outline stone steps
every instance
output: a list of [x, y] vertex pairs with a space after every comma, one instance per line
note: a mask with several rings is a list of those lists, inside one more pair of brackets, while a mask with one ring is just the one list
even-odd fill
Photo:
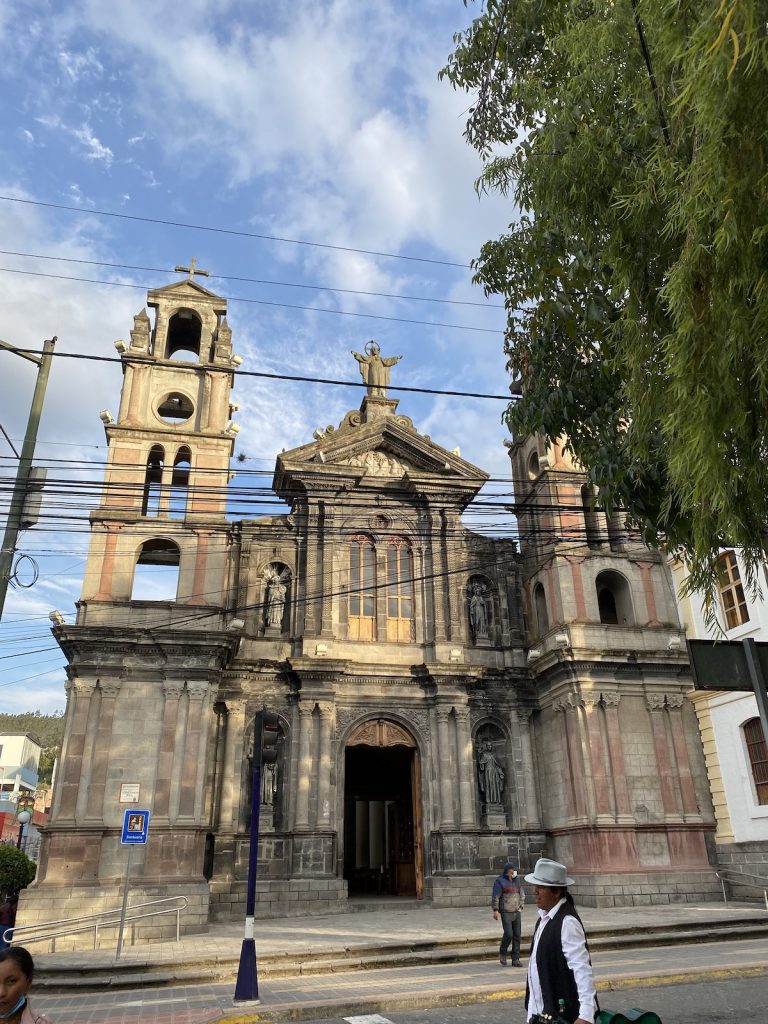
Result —
[[[480, 937], [467, 939], [418, 940], [402, 943], [386, 943], [313, 951], [309, 950], [258, 954], [259, 977], [266, 978], [317, 975], [412, 966], [436, 965], [495, 958], [498, 954], [498, 937]], [[40, 964], [35, 977], [35, 990], [51, 993], [184, 985], [231, 980], [237, 972], [239, 956], [212, 956], [165, 962], [126, 960], [116, 964], [108, 961], [94, 962], [85, 957], [81, 963], [69, 966]], [[589, 941], [591, 950], [611, 950], [747, 939], [768, 936], [768, 914], [728, 922], [660, 925], [652, 929], [636, 927], [598, 927], [589, 929]]]

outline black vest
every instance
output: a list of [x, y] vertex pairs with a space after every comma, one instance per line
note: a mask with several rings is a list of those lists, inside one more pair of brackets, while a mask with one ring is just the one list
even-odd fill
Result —
[[[574, 1022], [579, 1016], [580, 1005], [575, 977], [568, 965], [562, 950], [561, 934], [564, 920], [569, 916], [578, 918], [578, 915], [568, 902], [565, 902], [558, 912], [547, 924], [539, 940], [536, 953], [536, 962], [543, 1000], [543, 1012], [557, 1018], [559, 1011], [558, 1001], [562, 999], [565, 1004], [564, 1016], [567, 1021]], [[525, 1004], [527, 1010], [531, 991], [527, 984]], [[534, 932], [534, 940], [542, 920], [540, 917]]]

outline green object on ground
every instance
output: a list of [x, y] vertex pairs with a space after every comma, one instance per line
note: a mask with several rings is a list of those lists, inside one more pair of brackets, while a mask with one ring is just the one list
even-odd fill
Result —
[[646, 1011], [634, 1008], [629, 1010], [625, 1013], [606, 1010], [602, 1010], [597, 1014], [595, 1024], [663, 1024], [660, 1018], [654, 1011]]

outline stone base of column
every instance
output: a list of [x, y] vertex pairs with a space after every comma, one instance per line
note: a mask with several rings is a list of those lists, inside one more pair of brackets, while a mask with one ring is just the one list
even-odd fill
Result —
[[[257, 881], [255, 908], [255, 916], [260, 919], [343, 913], [349, 912], [347, 884], [342, 878], [325, 878], [285, 879], [277, 881]], [[223, 882], [214, 880], [211, 884], [211, 921], [242, 921], [245, 915], [246, 903], [246, 881]]]
[[483, 804], [481, 815], [481, 824], [483, 828], [493, 829], [498, 830], [507, 828], [507, 819], [505, 810], [501, 804]]

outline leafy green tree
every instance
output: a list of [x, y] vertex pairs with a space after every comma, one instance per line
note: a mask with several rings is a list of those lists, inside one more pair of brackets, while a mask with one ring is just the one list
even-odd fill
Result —
[[502, 236], [485, 244], [473, 267], [485, 291], [503, 296], [508, 310], [507, 352], [518, 398], [505, 415], [514, 432], [564, 436], [609, 509], [621, 505], [650, 544], [665, 544], [687, 558], [691, 568], [689, 586], [713, 595], [717, 582], [714, 561], [722, 545], [741, 546], [752, 582], [763, 557], [768, 519], [768, 127], [764, 104], [768, 89], [768, 4], [763, 0], [514, 0], [488, 0], [469, 30], [455, 37], [455, 50], [441, 74], [457, 88], [474, 92], [465, 135], [486, 161], [477, 188], [509, 196], [511, 224]]
[[34, 863], [24, 852], [9, 844], [0, 844], [0, 901], [4, 901], [11, 893], [29, 885], [36, 875], [36, 867]]

